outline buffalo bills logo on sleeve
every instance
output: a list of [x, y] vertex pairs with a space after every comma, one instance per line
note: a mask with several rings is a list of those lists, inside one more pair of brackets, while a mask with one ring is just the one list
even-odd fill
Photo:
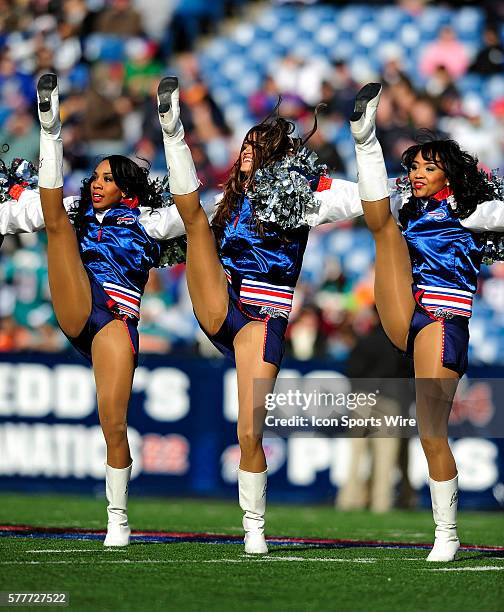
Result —
[[130, 225], [134, 223], [135, 223], [136, 219], [134, 216], [129, 215], [125, 215], [117, 218], [117, 224], [119, 225], [123, 224], [126, 225]]

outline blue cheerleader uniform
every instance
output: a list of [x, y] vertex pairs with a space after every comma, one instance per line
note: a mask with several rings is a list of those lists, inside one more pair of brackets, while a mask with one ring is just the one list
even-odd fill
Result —
[[[218, 248], [218, 253], [228, 281], [229, 304], [226, 319], [217, 334], [210, 336], [201, 325], [202, 330], [219, 351], [234, 361], [234, 339], [239, 331], [252, 320], [264, 323], [263, 361], [273, 364], [279, 368], [284, 354], [285, 336], [294, 295], [294, 291], [300, 272], [310, 229], [308, 225], [284, 231], [273, 223], [264, 225], [263, 234], [258, 233], [251, 201], [245, 193], [225, 226]], [[363, 214], [356, 184], [322, 176], [314, 179], [310, 184], [319, 205], [318, 217], [312, 221], [312, 225], [353, 218]]]
[[77, 233], [82, 262], [90, 280], [92, 299], [92, 308], [88, 319], [80, 335], [75, 338], [67, 337], [74, 347], [91, 362], [91, 345], [96, 334], [109, 322], [116, 319], [123, 322], [128, 332], [136, 366], [138, 362], [139, 337], [137, 328], [140, 314], [140, 302], [148, 277], [150, 268], [155, 267], [159, 264], [161, 252], [159, 242], [149, 236], [139, 220], [141, 213], [140, 208], [133, 208], [123, 202], [103, 212], [96, 212], [90, 203], [84, 215], [83, 228]]
[[[138, 362], [139, 337], [137, 328], [140, 314], [140, 302], [151, 268], [159, 266], [163, 248], [160, 242], [184, 235], [184, 226], [175, 206], [171, 206], [154, 209], [138, 206], [130, 201], [122, 201], [106, 211], [95, 211], [91, 202], [87, 207], [77, 237], [82, 261], [90, 281], [92, 301], [91, 313], [78, 337], [68, 337], [71, 344], [91, 363], [91, 345], [96, 334], [112, 320], [121, 320], [127, 329], [136, 366]], [[0, 234], [40, 231], [45, 226], [38, 191], [25, 189], [15, 198], [0, 206]], [[72, 197], [64, 199], [64, 205], [71, 216], [78, 206], [79, 198]]]
[[408, 221], [402, 231], [408, 246], [412, 267], [413, 285], [412, 289], [416, 304], [410, 327], [406, 352], [412, 358], [415, 338], [424, 327], [437, 321], [442, 324], [442, 347], [441, 358], [443, 366], [463, 375], [468, 366], [469, 320], [472, 313], [473, 296], [477, 289], [477, 280], [485, 248], [482, 231], [501, 230], [504, 203], [499, 201], [481, 203], [472, 215], [463, 220], [454, 216], [449, 200], [452, 193], [448, 187], [428, 199], [419, 201], [420, 211], [418, 218]]

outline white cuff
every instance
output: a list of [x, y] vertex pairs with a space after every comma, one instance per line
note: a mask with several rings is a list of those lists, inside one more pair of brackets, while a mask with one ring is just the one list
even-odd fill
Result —
[[63, 186], [63, 147], [61, 137], [55, 138], [50, 136], [41, 128], [40, 137], [39, 170], [39, 179], [38, 184], [40, 188], [55, 189]]

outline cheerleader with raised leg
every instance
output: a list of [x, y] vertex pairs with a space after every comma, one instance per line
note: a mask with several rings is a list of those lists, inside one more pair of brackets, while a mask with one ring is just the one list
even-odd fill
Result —
[[[35, 231], [46, 227], [48, 242], [48, 273], [52, 302], [59, 325], [73, 346], [92, 363], [96, 384], [99, 417], [106, 443], [106, 492], [108, 503], [108, 524], [104, 546], [126, 546], [131, 536], [127, 513], [128, 487], [132, 466], [127, 434], [127, 411], [138, 354], [138, 324], [141, 298], [150, 268], [159, 265], [163, 256], [163, 241], [184, 234], [183, 224], [174, 206], [162, 207], [161, 187], [148, 179], [148, 171], [127, 158], [115, 155], [103, 158], [89, 179], [84, 181], [81, 197], [63, 201], [63, 153], [56, 74], [46, 74], [40, 78], [37, 89], [39, 118], [41, 126], [40, 145], [39, 192], [13, 184], [9, 194], [10, 199], [0, 205], [0, 230], [2, 234]], [[66, 210], [72, 213], [73, 225]]]
[[300, 271], [310, 227], [322, 223], [355, 217], [362, 214], [356, 184], [328, 178], [316, 164], [315, 157], [304, 148], [301, 139], [292, 137], [294, 124], [276, 115], [250, 129], [243, 143], [240, 155], [232, 169], [210, 226], [197, 192], [198, 184], [190, 151], [184, 141], [184, 130], [179, 118], [179, 90], [176, 78], [169, 77], [162, 80], [158, 89], [159, 113], [167, 162], [170, 174], [170, 189], [187, 231], [187, 282], [195, 314], [203, 331], [217, 348], [235, 361], [237, 371], [239, 410], [237, 431], [241, 454], [238, 473], [239, 503], [244, 513], [245, 552], [264, 555], [268, 550], [264, 534], [266, 501], [267, 467], [262, 444], [262, 432], [265, 415], [265, 395], [273, 389], [283, 356], [285, 335], [295, 287]]
[[485, 251], [487, 239], [484, 232], [504, 232], [504, 206], [496, 184], [477, 169], [477, 161], [452, 140], [432, 139], [407, 149], [403, 155], [403, 163], [408, 172], [407, 181], [399, 181], [389, 196], [389, 186], [382, 151], [375, 133], [375, 117], [381, 91], [380, 84], [368, 84], [358, 93], [350, 125], [355, 144], [359, 180], [358, 184], [366, 223], [373, 235], [376, 247], [375, 298], [382, 325], [393, 344], [413, 358], [415, 371], [417, 422], [421, 443], [427, 460], [435, 530], [435, 543], [426, 560], [444, 562], [454, 560], [459, 546], [457, 527], [458, 477], [455, 461], [448, 442], [448, 418], [459, 379], [467, 369], [468, 327], [479, 270]]

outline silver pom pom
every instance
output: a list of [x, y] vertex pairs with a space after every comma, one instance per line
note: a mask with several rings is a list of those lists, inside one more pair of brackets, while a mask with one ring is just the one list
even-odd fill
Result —
[[164, 267], [169, 267], [181, 263], [185, 263], [186, 259], [187, 240], [185, 236], [175, 238], [160, 242], [161, 248], [161, 252], [160, 261], [157, 267], [161, 268]]
[[286, 231], [300, 227], [314, 225], [320, 205], [314, 196], [309, 180], [327, 173], [326, 167], [317, 163], [318, 156], [304, 147], [293, 155], [289, 155], [278, 161], [256, 171], [254, 179], [254, 190], [248, 192], [248, 196], [254, 209], [255, 214], [260, 221], [266, 223], [274, 223]]
[[36, 169], [31, 162], [20, 158], [15, 158], [8, 167], [4, 162], [0, 160], [0, 203], [4, 202], [11, 199], [9, 191], [14, 185], [20, 185], [26, 188], [35, 189], [38, 187], [38, 177]]

